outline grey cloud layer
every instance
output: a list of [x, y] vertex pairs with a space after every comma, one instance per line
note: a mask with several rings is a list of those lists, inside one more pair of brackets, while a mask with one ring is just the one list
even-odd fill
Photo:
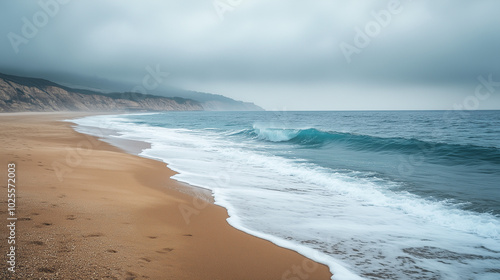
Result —
[[[243, 0], [220, 20], [211, 1], [192, 0], [178, 1], [82, 1], [74, 0], [61, 5], [58, 12], [28, 43], [19, 45], [19, 53], [15, 54], [7, 36], [10, 31], [20, 35], [24, 17], [29, 19], [42, 8], [34, 1], [4, 1], [0, 4], [3, 39], [0, 44], [2, 56], [0, 67], [7, 69], [21, 69], [42, 72], [65, 72], [122, 81], [140, 79], [146, 66], [159, 64], [172, 73], [172, 79], [187, 88], [192, 85], [203, 91], [203, 82], [211, 84], [211, 89], [224, 91], [223, 83], [239, 84], [249, 92], [248, 88], [258, 83], [261, 90], [265, 84], [304, 85], [310, 84], [339, 85], [415, 86], [475, 84], [477, 75], [491, 74], [500, 78], [500, 18], [497, 14], [500, 9], [500, 1], [475, 1], [420, 1], [400, 0], [402, 11], [392, 17], [388, 26], [383, 28], [359, 54], [352, 55], [352, 61], [348, 64], [339, 46], [343, 42], [354, 45], [355, 27], [363, 29], [367, 23], [374, 20], [372, 13], [386, 9], [390, 1], [285, 1]], [[230, 93], [245, 100], [236, 93], [237, 88], [232, 87]], [[256, 94], [252, 101], [259, 101], [261, 97]]]

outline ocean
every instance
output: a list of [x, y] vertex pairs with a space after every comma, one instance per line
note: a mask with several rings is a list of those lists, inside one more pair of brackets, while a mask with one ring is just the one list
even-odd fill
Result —
[[335, 279], [500, 279], [500, 111], [438, 111], [284, 112], [173, 112], [141, 114], [90, 116], [75, 121], [77, 131], [99, 136], [106, 141], [119, 146], [123, 139], [150, 142], [151, 147], [140, 152], [141, 156], [163, 161], [178, 174], [173, 179], [211, 190], [216, 204], [225, 207], [229, 213], [228, 222], [236, 228], [298, 252], [330, 267]]

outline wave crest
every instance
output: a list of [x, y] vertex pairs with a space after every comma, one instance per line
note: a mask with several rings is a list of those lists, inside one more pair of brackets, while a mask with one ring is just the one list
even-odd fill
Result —
[[275, 142], [285, 142], [302, 145], [310, 145], [314, 146], [323, 145], [341, 145], [354, 150], [390, 153], [419, 154], [425, 157], [446, 159], [451, 163], [455, 161], [466, 161], [471, 159], [493, 163], [500, 164], [500, 149], [493, 147], [488, 147], [472, 145], [465, 145], [435, 142], [396, 137], [390, 138], [384, 138], [367, 135], [329, 131], [324, 131], [313, 128], [301, 129], [259, 127], [254, 125], [253, 129], [242, 131], [236, 134], [243, 133], [260, 140]]

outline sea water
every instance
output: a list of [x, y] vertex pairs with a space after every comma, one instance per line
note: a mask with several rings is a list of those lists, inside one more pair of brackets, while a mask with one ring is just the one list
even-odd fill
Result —
[[[329, 266], [336, 279], [500, 279], [500, 111], [394, 111], [390, 112], [172, 112], [145, 114], [94, 116], [76, 120], [78, 131], [101, 136], [108, 142], [125, 139], [149, 142], [152, 148], [143, 150], [140, 155], [163, 161], [178, 174], [173, 179], [212, 190], [216, 204], [226, 207], [230, 216], [228, 222], [234, 227], [293, 250]], [[103, 135], [95, 132], [113, 129], [115, 133]]]

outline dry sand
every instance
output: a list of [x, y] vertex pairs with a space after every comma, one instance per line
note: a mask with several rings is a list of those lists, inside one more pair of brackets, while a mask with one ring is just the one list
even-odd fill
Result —
[[8, 229], [3, 224], [1, 245], [2, 259], [0, 278], [5, 279], [241, 279], [329, 279], [331, 275], [327, 267], [313, 262], [295, 252], [280, 247], [232, 228], [226, 221], [228, 216], [225, 209], [199, 198], [211, 196], [205, 191], [182, 185], [170, 178], [174, 173], [163, 163], [128, 154], [93, 137], [77, 133], [71, 128], [71, 124], [59, 120], [86, 115], [82, 113], [25, 113], [0, 115], [0, 159], [1, 189], [0, 219], [7, 225], [7, 163], [16, 163], [17, 222], [16, 227], [16, 273], [7, 272], [6, 258]]

